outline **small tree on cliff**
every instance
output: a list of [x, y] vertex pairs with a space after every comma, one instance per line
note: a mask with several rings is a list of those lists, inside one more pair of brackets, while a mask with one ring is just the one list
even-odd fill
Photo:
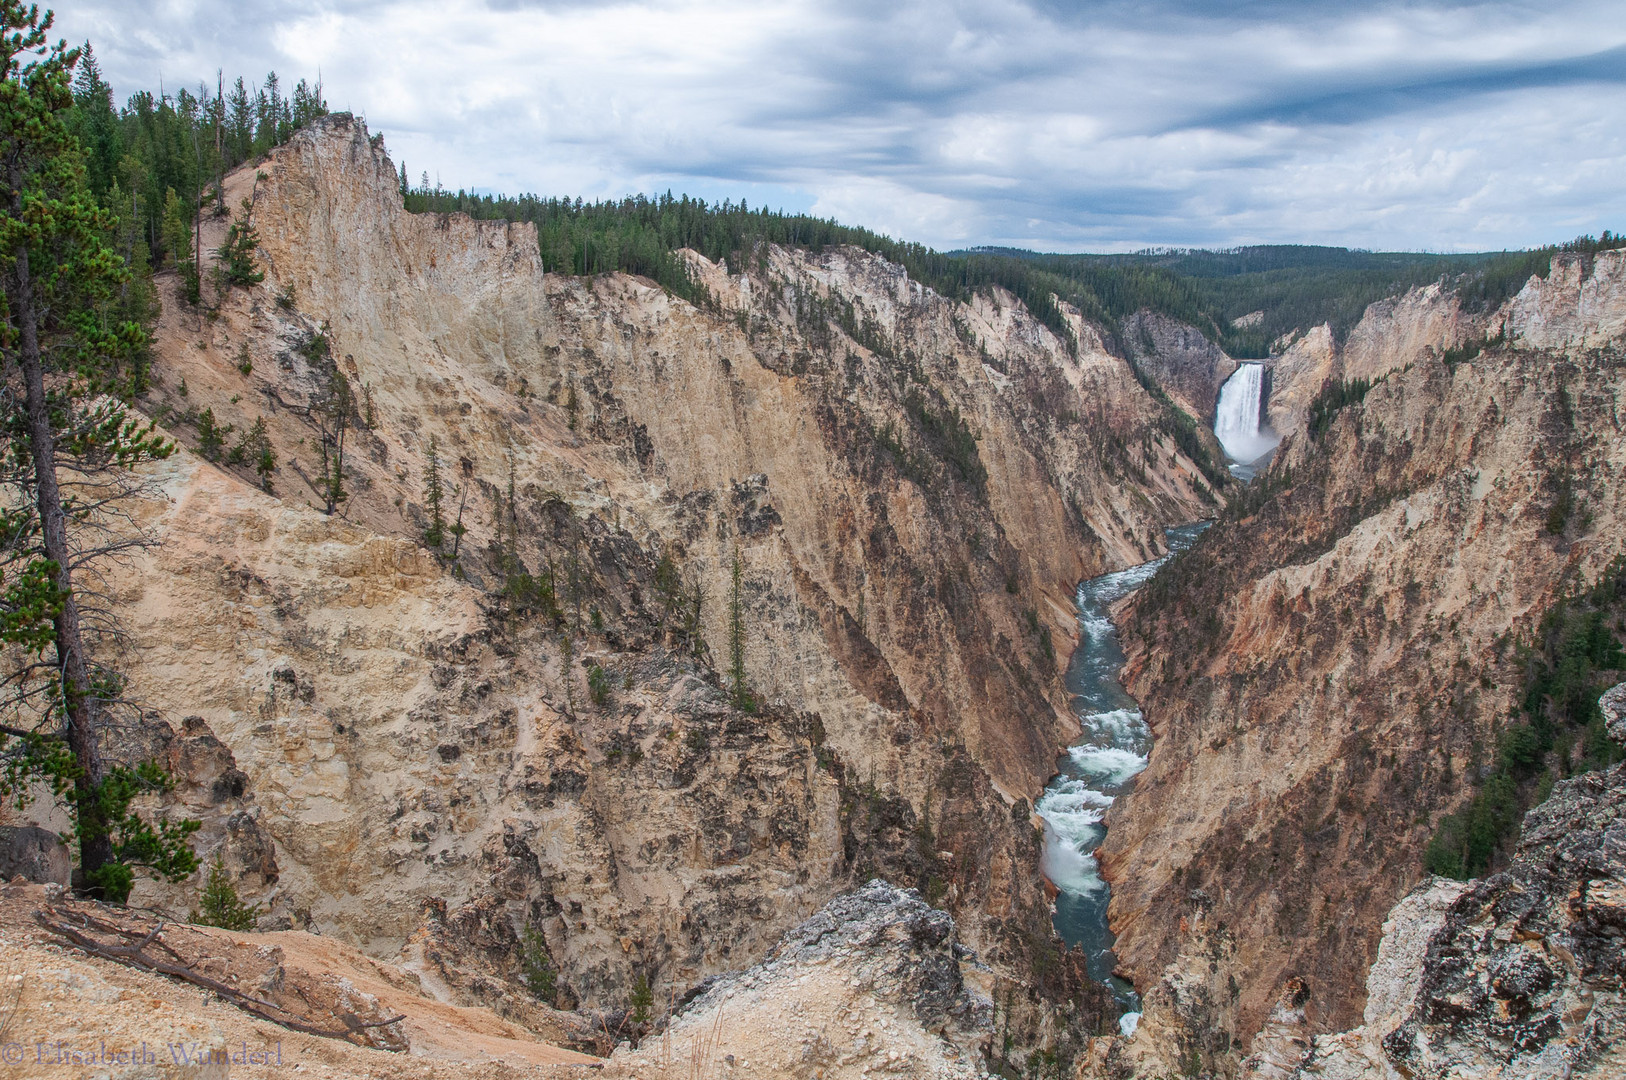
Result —
[[252, 205], [246, 197], [242, 202], [239, 216], [229, 227], [224, 244], [217, 250], [228, 284], [235, 286], [249, 286], [261, 283], [265, 276], [264, 271], [257, 268], [254, 255], [259, 245], [259, 238], [250, 221]]
[[728, 613], [728, 637], [730, 664], [731, 695], [733, 706], [749, 714], [756, 711], [757, 703], [746, 681], [745, 660], [745, 633], [743, 603], [743, 565], [740, 551], [735, 549], [731, 574], [731, 586]]
[[248, 931], [254, 929], [259, 914], [260, 904], [245, 904], [239, 897], [218, 851], [208, 871], [206, 882], [199, 898], [199, 907], [190, 912], [189, 921], [195, 924], [213, 926], [236, 931]]
[[438, 439], [432, 436], [429, 442], [425, 470], [425, 496], [430, 523], [423, 533], [424, 543], [438, 552], [443, 546], [446, 532], [443, 504], [444, 491], [438, 447]]
[[73, 101], [69, 82], [80, 52], [46, 41], [53, 16], [13, 0], [0, 0], [0, 297], [5, 312], [0, 338], [6, 378], [0, 386], [0, 486], [10, 489], [0, 501], [0, 641], [9, 647], [1, 683], [7, 717], [0, 754], [0, 795], [23, 803], [37, 782], [65, 801], [74, 818], [84, 882], [91, 893], [122, 902], [130, 888], [133, 864], [178, 881], [197, 866], [186, 840], [196, 823], [151, 824], [129, 808], [137, 793], [168, 785], [157, 766], [111, 767], [102, 759], [101, 734], [123, 702], [118, 673], [96, 663], [91, 646], [108, 632], [107, 613], [82, 608], [75, 581], [96, 559], [146, 542], [118, 531], [117, 499], [133, 493], [132, 466], [170, 455], [174, 446], [128, 413], [122, 399], [137, 385], [145, 334], [140, 324], [119, 318], [119, 292], [129, 268], [109, 244], [119, 225], [112, 212], [99, 208], [87, 189], [82, 151], [65, 122]]
[[316, 334], [304, 349], [314, 368], [326, 369], [326, 384], [322, 392], [313, 399], [309, 414], [318, 429], [318, 447], [320, 455], [320, 475], [312, 485], [322, 499], [324, 513], [332, 516], [349, 497], [344, 485], [344, 476], [347, 436], [356, 412], [356, 398], [348, 379], [333, 360], [331, 339], [324, 324], [323, 332]]

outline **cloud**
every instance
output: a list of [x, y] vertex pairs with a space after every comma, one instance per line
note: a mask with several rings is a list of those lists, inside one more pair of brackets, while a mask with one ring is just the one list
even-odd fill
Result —
[[668, 189], [810, 210], [943, 247], [989, 243], [1072, 250], [1271, 241], [1455, 249], [1529, 245], [1620, 225], [1625, 218], [1626, 12], [1617, 2], [1340, 4], [1305, 2], [974, 0], [919, 2], [682, 0], [283, 0], [250, 5], [227, 0], [84, 0], [58, 18], [62, 33], [91, 39], [117, 91], [214, 81], [215, 72], [322, 76], [330, 106], [364, 113], [398, 160], [453, 187], [605, 197]]

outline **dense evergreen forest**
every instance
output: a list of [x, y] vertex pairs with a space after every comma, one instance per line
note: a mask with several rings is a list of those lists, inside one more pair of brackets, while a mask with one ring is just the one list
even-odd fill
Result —
[[237, 210], [225, 205], [221, 183], [227, 172], [286, 141], [295, 131], [328, 112], [319, 86], [300, 79], [288, 93], [274, 71], [257, 87], [240, 77], [229, 83], [219, 75], [215, 87], [181, 88], [172, 94], [138, 91], [117, 107], [112, 88], [103, 77], [91, 46], [86, 44], [73, 71], [72, 105], [64, 118], [66, 130], [76, 138], [87, 190], [114, 218], [111, 247], [126, 260], [132, 277], [118, 295], [119, 316], [144, 324], [156, 317], [158, 301], [150, 279], [154, 269], [172, 265], [180, 271], [183, 299], [198, 304], [203, 298], [208, 254], [197, 248], [198, 224], [203, 213], [225, 216]]
[[[1065, 341], [1072, 336], [1053, 297], [1059, 297], [1116, 335], [1124, 317], [1146, 308], [1195, 326], [1237, 358], [1268, 357], [1271, 344], [1284, 335], [1326, 322], [1341, 339], [1371, 302], [1443, 279], [1474, 309], [1493, 308], [1518, 291], [1532, 274], [1545, 275], [1553, 252], [1564, 250], [1587, 252], [1626, 246], [1626, 238], [1609, 233], [1527, 251], [1443, 255], [1287, 245], [1243, 247], [1226, 250], [1158, 250], [1126, 255], [1049, 255], [998, 247], [943, 253], [829, 220], [726, 201], [716, 204], [671, 194], [598, 202], [527, 195], [508, 197], [431, 188], [426, 175], [413, 187], [403, 166], [399, 184], [408, 209], [415, 212], [463, 212], [477, 218], [529, 221], [537, 225], [544, 265], [561, 273], [592, 274], [618, 270], [646, 276], [694, 303], [708, 303], [702, 287], [691, 279], [676, 251], [686, 247], [741, 268], [760, 242], [819, 250], [830, 245], [855, 245], [904, 266], [911, 276], [952, 299], [995, 284], [1009, 290]], [[1260, 318], [1235, 323], [1256, 311]]]

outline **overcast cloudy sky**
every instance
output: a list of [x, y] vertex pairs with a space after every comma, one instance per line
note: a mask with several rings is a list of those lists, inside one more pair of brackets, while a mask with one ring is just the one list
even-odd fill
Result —
[[940, 247], [1006, 243], [1046, 250], [1128, 250], [1145, 246], [1299, 242], [1460, 251], [1525, 246], [1626, 226], [1626, 2], [1609, 0], [1488, 3], [1145, 0], [1141, 2], [784, 0], [66, 0], [56, 6], [60, 33], [92, 42], [118, 95], [241, 74], [321, 75], [330, 107], [362, 113], [399, 162], [455, 188], [601, 197], [670, 190], [812, 212]]

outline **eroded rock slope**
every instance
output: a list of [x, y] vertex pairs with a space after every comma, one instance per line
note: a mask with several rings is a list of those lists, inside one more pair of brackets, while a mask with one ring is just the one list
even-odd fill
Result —
[[1284, 444], [1267, 478], [1129, 606], [1126, 685], [1142, 704], [1156, 736], [1150, 767], [1111, 811], [1103, 862], [1113, 885], [1112, 915], [1121, 959], [1149, 993], [1143, 1046], [1161, 1044], [1147, 1066], [1196, 1062], [1231, 1071], [1269, 1017], [1284, 984], [1297, 977], [1312, 1031], [1338, 1030], [1358, 1021], [1384, 915], [1422, 876], [1421, 852], [1435, 822], [1466, 799], [1523, 682], [1513, 643], [1561, 590], [1592, 579], [1622, 551], [1626, 443], [1621, 432], [1624, 354], [1618, 337], [1600, 336], [1619, 319], [1587, 298], [1607, 292], [1622, 260], [1600, 255], [1586, 284], [1570, 278], [1565, 257], [1501, 313], [1512, 341], [1450, 367], [1430, 351], [1393, 370], [1316, 439], [1301, 431]]
[[[204, 313], [167, 300], [155, 352], [156, 387], [143, 402], [189, 448], [153, 471], [162, 494], [139, 511], [159, 546], [110, 573], [109, 587], [138, 644], [126, 666], [152, 717], [126, 749], [167, 759], [184, 780], [171, 809], [203, 819], [204, 853], [219, 851], [273, 925], [320, 929], [417, 966], [428, 986], [515, 1010], [522, 934], [539, 934], [565, 1005], [623, 1006], [637, 977], [665, 990], [751, 961], [836, 893], [879, 873], [949, 906], [988, 961], [1018, 978], [1053, 949], [1027, 805], [1072, 730], [1058, 669], [1074, 630], [1071, 590], [1077, 579], [1158, 553], [1164, 526], [1213, 512], [1209, 484], [1166, 438], [1162, 410], [1082, 321], [1076, 355], [1007, 295], [954, 305], [863, 251], [759, 249], [743, 269], [693, 261], [717, 302], [703, 311], [634, 276], [575, 279], [543, 272], [530, 226], [404, 213], [383, 145], [349, 116], [329, 118], [227, 181], [227, 202], [247, 200], [267, 278]], [[758, 710], [742, 711], [715, 670], [730, 666], [729, 601], [738, 564], [744, 667]], [[441, 462], [447, 537], [437, 552], [424, 544], [430, 445]], [[138, 900], [183, 909], [193, 889], [142, 885]], [[229, 430], [219, 451], [204, 442], [203, 412]], [[342, 499], [330, 486], [343, 430]], [[254, 466], [268, 447], [277, 467], [261, 478]], [[218, 244], [226, 221], [213, 220], [203, 245]]]

